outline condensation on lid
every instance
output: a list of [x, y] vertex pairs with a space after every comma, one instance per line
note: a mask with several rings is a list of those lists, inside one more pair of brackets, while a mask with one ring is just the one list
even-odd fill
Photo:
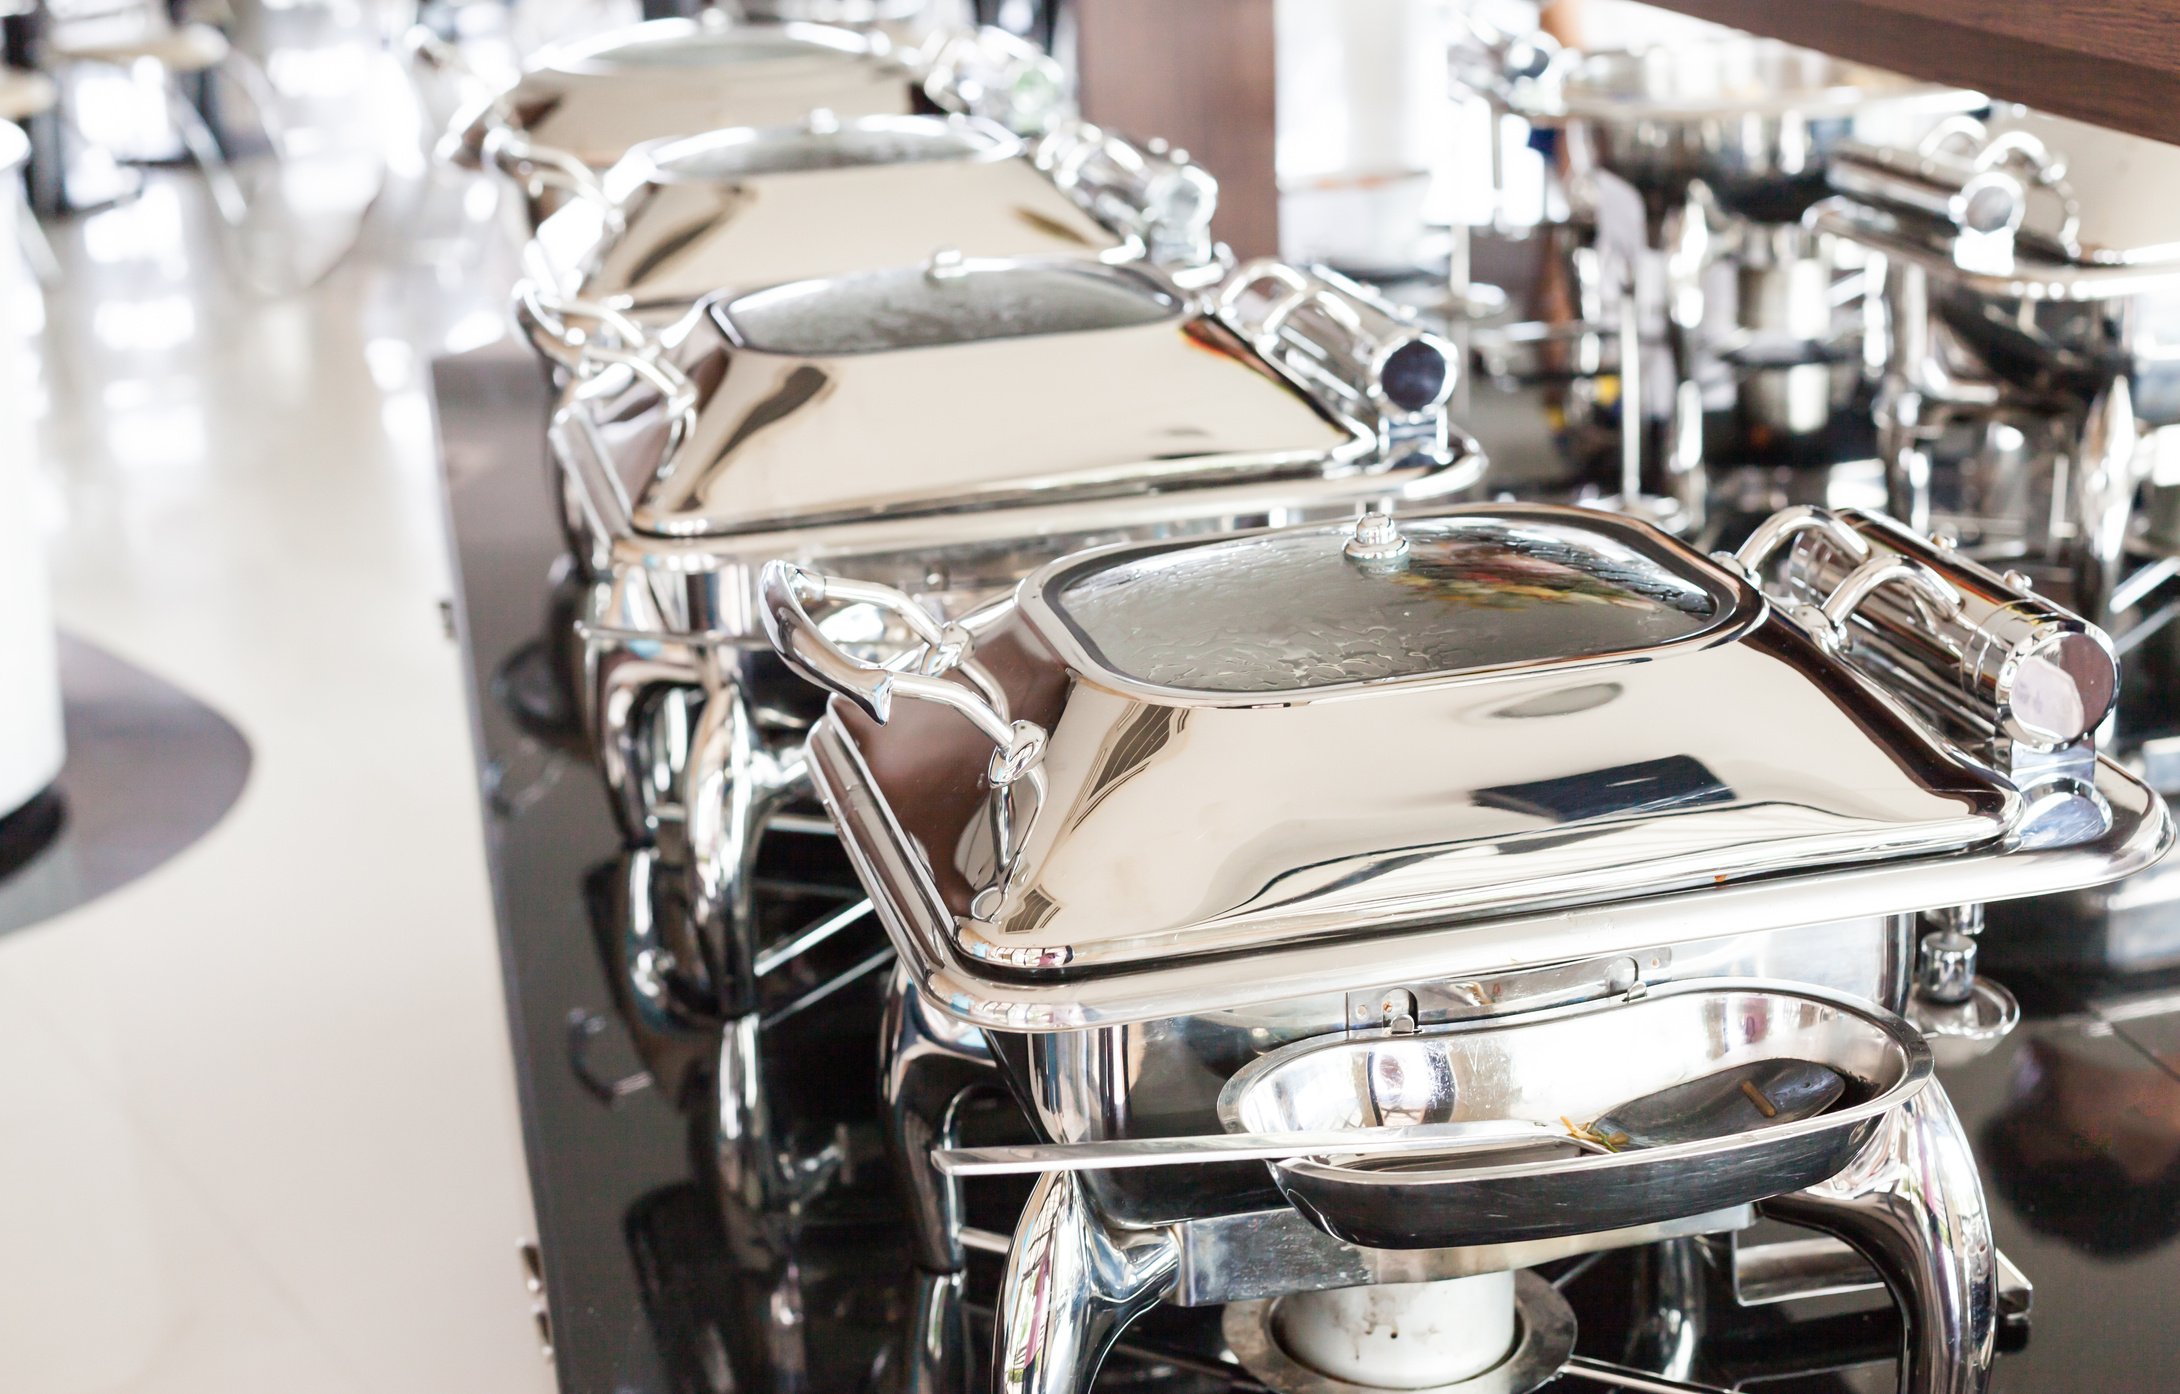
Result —
[[1003, 339], [1142, 326], [1175, 318], [1183, 311], [1179, 301], [1147, 278], [1124, 270], [1090, 263], [968, 262], [946, 267], [902, 267], [774, 287], [713, 305], [712, 314], [731, 342], [753, 351], [790, 356], [815, 357], [906, 350]]
[[1212, 693], [1269, 693], [1572, 661], [1644, 650], [1694, 637], [1724, 621], [1735, 601], [1718, 583], [1678, 564], [1667, 550], [1631, 526], [1601, 516], [1595, 523], [1508, 515], [1467, 515], [1404, 525], [1406, 556], [1388, 564], [1358, 561], [1344, 552], [1345, 528], [1277, 533], [1123, 554], [1057, 573], [1044, 588], [1051, 607], [1098, 663], [1123, 678], [1161, 688]]
[[1018, 143], [995, 127], [924, 116], [867, 118], [830, 129], [805, 126], [729, 130], [674, 143], [657, 151], [652, 161], [660, 178], [688, 181], [724, 180], [758, 175], [981, 158], [1014, 149]]

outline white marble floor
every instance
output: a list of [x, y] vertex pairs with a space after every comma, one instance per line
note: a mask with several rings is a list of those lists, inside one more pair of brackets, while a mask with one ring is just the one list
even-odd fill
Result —
[[0, 1389], [13, 1394], [296, 1394], [313, 1391], [479, 1394], [550, 1389], [516, 1247], [532, 1230], [457, 652], [439, 614], [449, 586], [423, 371], [433, 350], [497, 330], [501, 302], [441, 199], [420, 201], [400, 170], [358, 253], [314, 289], [271, 298], [244, 288], [228, 264], [199, 179], [160, 171], [134, 202], [51, 229], [63, 264], [4, 429], [32, 423], [62, 625], [209, 702], [248, 735], [256, 763], [238, 805], [205, 839], [144, 879], [49, 922], [0, 937]]

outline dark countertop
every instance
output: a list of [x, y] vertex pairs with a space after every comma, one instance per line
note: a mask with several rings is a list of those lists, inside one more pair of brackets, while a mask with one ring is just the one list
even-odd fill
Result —
[[[586, 901], [586, 886], [614, 863], [619, 841], [597, 778], [571, 731], [555, 674], [568, 613], [556, 607], [555, 577], [562, 550], [543, 455], [544, 386], [524, 347], [508, 341], [436, 366], [459, 597], [456, 617], [469, 659], [497, 909], [559, 1380], [569, 1394], [714, 1394], [756, 1388], [860, 1390], [900, 1311], [903, 1259], [894, 1227], [864, 1215], [811, 1224], [793, 1273], [808, 1341], [798, 1371], [762, 1362], [785, 1291], [777, 1272], [753, 1277], [735, 1268], [685, 1119], [653, 1088], [606, 1103], [570, 1067], [571, 1021], [611, 1016], [612, 1004]], [[2165, 1391], [2180, 1368], [2180, 982], [2068, 980], [2016, 970], [2006, 978], [2029, 1005], [2031, 1020], [1990, 1056], [1942, 1075], [1983, 1159], [2001, 1246], [2037, 1285], [2028, 1347], [2001, 1360], [1997, 1387], [2009, 1394]], [[1144, 1323], [1147, 1341], [1177, 1343], [1157, 1359], [1115, 1359], [1104, 1383], [1205, 1390], [1228, 1385], [1180, 1352], [1203, 1343], [1195, 1313]], [[639, 1068], [618, 1025], [589, 1036], [592, 1074], [617, 1077]], [[1889, 1375], [1864, 1368], [1763, 1387], [1802, 1390], [1890, 1389]], [[1768, 1365], [1824, 1364], [1829, 1347], [1803, 1352], [1787, 1330]], [[1881, 1324], [1868, 1347], [1882, 1352], [1889, 1342]], [[1608, 1264], [1582, 1285], [1610, 1284]]]

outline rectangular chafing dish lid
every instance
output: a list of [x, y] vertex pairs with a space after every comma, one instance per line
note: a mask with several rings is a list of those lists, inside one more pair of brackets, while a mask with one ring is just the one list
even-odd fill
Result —
[[[2028, 191], [2010, 260], [1991, 265], [1973, 264], [1964, 270], [2034, 280], [2040, 269], [2055, 275], [2131, 270], [2161, 276], [2180, 271], [2180, 219], [2173, 218], [2165, 192], [2180, 180], [2180, 147], [2047, 114], [2009, 107], [1961, 138], [1972, 144], [1944, 143], [1933, 151], [1863, 147], [1857, 158], [1908, 175], [1927, 174], [1941, 183], [1968, 179], [1985, 166], [2018, 179]], [[1897, 241], [1941, 262], [1952, 258], [1960, 226], [1952, 220], [1885, 207], [1882, 212], [1865, 206], [1855, 217], [1825, 222], [1830, 230]], [[2122, 295], [2137, 287], [2135, 280], [2100, 281]], [[1849, 198], [1861, 203], [1864, 192], [1850, 189]], [[2039, 167], [2050, 182], [2038, 185]]]
[[[733, 126], [765, 126], [801, 120], [814, 109], [826, 109], [842, 117], [907, 114], [915, 108], [913, 85], [905, 71], [852, 31], [802, 24], [717, 25], [689, 19], [664, 19], [640, 24], [547, 51], [499, 101], [517, 126], [536, 140], [602, 169], [643, 141]], [[482, 136], [482, 125], [474, 122], [466, 139], [473, 146]]]
[[733, 343], [759, 353], [810, 358], [915, 350], [1019, 338], [1135, 327], [1173, 319], [1181, 312], [1176, 298], [1143, 278], [1104, 266], [1056, 261], [1002, 262], [948, 266], [943, 261], [792, 283], [714, 303], [711, 312]]
[[687, 370], [704, 391], [686, 445], [654, 475], [636, 450], [618, 461], [638, 531], [666, 537], [723, 537], [914, 516], [1146, 495], [1162, 489], [1321, 476], [1336, 467], [1357, 465], [1375, 443], [1339, 421], [1150, 272], [1057, 257], [913, 266], [789, 284], [710, 303], [693, 329]]
[[[835, 706], [860, 758], [828, 764], [823, 783], [866, 779], [889, 810], [850, 835], [888, 837], [932, 878], [919, 894], [900, 894], [888, 917], [987, 972], [1059, 978], [1102, 971], [1146, 973], [1193, 961], [1380, 934], [1490, 923], [1696, 888], [1952, 853], [2003, 839], [2021, 804], [2012, 788], [1968, 764], [1862, 680], [1838, 668], [1739, 579], [1644, 525], [1579, 510], [1512, 507], [1403, 523], [1404, 556], [1356, 559], [1342, 548], [1349, 530], [1316, 528], [1117, 549], [1060, 562], [1024, 582], [1014, 615], [994, 626], [975, 651], [1020, 716], [1049, 730], [1038, 779], [1009, 786], [1010, 863], [992, 833], [994, 804], [959, 718], [946, 710], [900, 702], [884, 728]], [[1538, 934], [1532, 963], [1556, 958], [1550, 935]]]

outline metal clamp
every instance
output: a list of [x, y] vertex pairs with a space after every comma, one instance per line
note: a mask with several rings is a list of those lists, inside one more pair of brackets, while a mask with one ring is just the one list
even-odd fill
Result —
[[1442, 410], [1458, 383], [1460, 354], [1448, 341], [1415, 325], [1404, 314], [1357, 285], [1321, 268], [1309, 271], [1269, 258], [1245, 262], [1220, 288], [1217, 304], [1222, 318], [1265, 356], [1312, 383], [1329, 389], [1347, 405], [1364, 403], [1386, 423], [1444, 425]]
[[[1033, 722], [1008, 720], [986, 693], [941, 677], [961, 664], [968, 647], [968, 634], [957, 625], [941, 626], [903, 593], [882, 585], [826, 576], [789, 561], [775, 560], [765, 565], [760, 582], [760, 615], [768, 638], [790, 667], [807, 680], [855, 702], [877, 722], [888, 721], [895, 696], [941, 705], [958, 712], [996, 745], [987, 773], [995, 785], [1008, 785], [1028, 774], [1041, 760], [1048, 733]], [[872, 604], [903, 620], [925, 643], [915, 672], [861, 662], [843, 650], [823, 633], [805, 606], [827, 602]]]

